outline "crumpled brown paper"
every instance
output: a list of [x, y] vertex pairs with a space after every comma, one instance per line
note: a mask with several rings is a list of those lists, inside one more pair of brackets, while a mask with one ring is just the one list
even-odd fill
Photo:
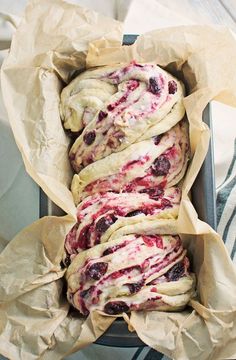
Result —
[[10, 54], [2, 66], [1, 72], [3, 95], [9, 118], [17, 144], [22, 154], [27, 171], [51, 198], [57, 204], [67, 213], [75, 215], [75, 208], [70, 191], [68, 191], [72, 176], [71, 168], [68, 159], [69, 140], [62, 127], [59, 112], [60, 91], [76, 72], [85, 69], [88, 44], [92, 41], [99, 39], [109, 46], [119, 46], [122, 40], [121, 23], [90, 10], [58, 0], [49, 1], [45, 0], [31, 0], [26, 8], [25, 15], [12, 39]]
[[187, 249], [197, 278], [198, 299], [191, 300], [190, 307], [180, 313], [150, 312], [133, 312], [126, 320], [145, 343], [171, 357], [178, 360], [236, 358], [236, 273], [220, 237], [206, 224], [200, 221], [188, 197], [189, 192], [207, 152], [210, 131], [202, 121], [202, 111], [212, 98], [236, 106], [236, 43], [228, 29], [203, 26], [185, 26], [154, 31], [140, 36], [133, 46], [121, 47], [121, 27], [119, 23], [86, 9], [57, 0], [33, 0], [28, 5], [25, 16], [13, 38], [10, 53], [2, 67], [2, 90], [12, 129], [18, 146], [22, 154], [27, 171], [53, 201], [70, 215], [63, 217], [48, 217], [41, 219], [18, 234], [0, 255], [0, 353], [12, 359], [59, 359], [94, 341], [108, 328], [115, 318], [92, 312], [86, 321], [76, 313], [70, 313], [65, 296], [63, 273], [60, 265], [65, 235], [74, 222], [75, 208], [69, 188], [72, 175], [68, 159], [69, 140], [64, 132], [59, 115], [60, 90], [78, 72], [89, 66], [127, 62], [133, 59], [144, 62], [156, 62], [184, 81], [190, 95], [184, 99], [190, 126], [190, 135], [193, 157], [185, 179], [178, 221], [172, 221], [167, 228], [180, 233]]

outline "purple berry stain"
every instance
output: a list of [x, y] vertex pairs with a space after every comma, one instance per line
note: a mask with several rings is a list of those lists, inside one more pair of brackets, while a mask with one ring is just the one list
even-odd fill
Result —
[[89, 132], [88, 132], [84, 134], [83, 139], [86, 145], [90, 145], [95, 141], [96, 135], [95, 131], [94, 130]]
[[98, 280], [106, 273], [108, 266], [108, 264], [104, 262], [98, 262], [93, 264], [87, 269], [86, 270], [86, 276], [92, 278], [90, 279]]
[[177, 83], [173, 80], [172, 80], [168, 82], [168, 88], [169, 94], [175, 94], [175, 93], [177, 90]]
[[130, 283], [124, 284], [129, 288], [130, 294], [132, 294], [136, 293], [140, 291], [144, 284], [144, 281], [140, 281], [136, 283]]
[[80, 231], [80, 234], [78, 240], [78, 246], [82, 249], [87, 249], [88, 247], [88, 242], [90, 238], [90, 227], [91, 226], [87, 225]]
[[110, 247], [105, 250], [102, 255], [103, 256], [109, 255], [122, 248], [125, 246], [126, 246], [126, 242], [124, 242], [124, 243]]
[[105, 112], [101, 110], [98, 115], [98, 122], [102, 121], [103, 119], [107, 117], [108, 114]]
[[158, 135], [153, 138], [155, 146], [156, 144], [157, 146], [160, 142], [163, 135], [164, 134], [159, 134], [161, 135]]
[[105, 305], [104, 310], [104, 312], [110, 315], [114, 315], [129, 311], [129, 306], [123, 301], [112, 301], [114, 302], [109, 302]]
[[157, 158], [156, 158], [152, 166], [152, 174], [155, 176], [164, 176], [168, 174], [170, 167], [170, 163], [166, 156], [162, 155], [161, 155]]
[[159, 86], [157, 82], [156, 78], [152, 77], [150, 77], [149, 82], [149, 91], [153, 93], [154, 94], [158, 94], [160, 90]]
[[171, 201], [165, 198], [164, 197], [161, 201], [161, 205], [163, 209], [167, 208], [171, 208], [172, 206]]

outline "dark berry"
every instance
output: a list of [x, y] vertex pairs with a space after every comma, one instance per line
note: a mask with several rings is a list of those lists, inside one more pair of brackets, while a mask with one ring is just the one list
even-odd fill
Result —
[[104, 312], [110, 315], [115, 315], [120, 313], [129, 311], [129, 306], [123, 301], [112, 301], [114, 302], [108, 302], [105, 306], [104, 308]]
[[109, 104], [107, 107], [108, 112], [109, 111], [113, 111], [116, 106], [115, 104]]
[[159, 86], [158, 85], [157, 80], [153, 77], [152, 76], [149, 80], [149, 92], [150, 90], [153, 94], [157, 94], [160, 90]]
[[94, 130], [89, 132], [88, 132], [84, 134], [83, 138], [84, 142], [88, 145], [90, 145], [95, 141], [96, 135], [95, 131]]
[[111, 247], [107, 249], [103, 252], [102, 256], [104, 256], [112, 254], [115, 250], [111, 249], [113, 248]]
[[107, 117], [108, 114], [105, 112], [101, 110], [98, 115], [98, 120], [99, 122], [103, 120], [103, 119]]
[[165, 275], [169, 281], [177, 281], [180, 277], [184, 275], [185, 270], [184, 266], [182, 262], [175, 264]]
[[87, 269], [86, 270], [86, 276], [91, 278], [95, 280], [99, 280], [106, 272], [108, 267], [108, 264], [104, 262], [98, 262], [93, 264]]
[[162, 139], [163, 134], [159, 134], [161, 135], [158, 135], [153, 138], [154, 140], [154, 144], [157, 145], [160, 143], [161, 137]]
[[126, 217], [130, 217], [135, 216], [142, 214], [145, 214], [140, 210], [136, 210], [132, 211], [127, 214], [126, 213]]
[[140, 282], [130, 284], [126, 283], [128, 284], [124, 284], [129, 288], [130, 293], [132, 294], [136, 293], [140, 291], [144, 284], [144, 282], [142, 281], [138, 281]]
[[118, 219], [114, 216], [106, 216], [108, 217], [104, 217], [100, 218], [96, 224], [96, 231], [99, 233], [103, 233]]
[[172, 80], [168, 82], [168, 88], [169, 94], [175, 94], [175, 93], [177, 90], [177, 83], [173, 80]]
[[170, 163], [166, 156], [162, 155], [161, 155], [157, 158], [156, 158], [152, 166], [152, 174], [156, 176], [163, 176], [168, 174], [170, 167]]
[[163, 188], [157, 187], [154, 188], [149, 188], [141, 190], [140, 193], [146, 193], [148, 194], [150, 198], [155, 199], [161, 198], [159, 197], [162, 196], [164, 192]]

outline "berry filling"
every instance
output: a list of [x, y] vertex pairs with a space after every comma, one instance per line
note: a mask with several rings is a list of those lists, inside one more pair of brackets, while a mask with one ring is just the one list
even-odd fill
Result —
[[161, 187], [158, 187], [154, 188], [149, 188], [140, 190], [140, 193], [146, 193], [148, 194], [150, 198], [154, 199], [158, 199], [164, 195], [164, 189]]
[[142, 237], [146, 245], [149, 247], [155, 246], [161, 249], [163, 249], [163, 243], [162, 238], [161, 236], [153, 235], [148, 235], [144, 236], [144, 234]]
[[[131, 235], [125, 236], [123, 242], [115, 240], [117, 244], [109, 247], [100, 254], [97, 252], [93, 260], [92, 249], [84, 260], [84, 265], [78, 269], [74, 275], [79, 276], [80, 280], [76, 289], [68, 297], [74, 306], [78, 308], [86, 316], [92, 309], [99, 309], [111, 315], [115, 315], [125, 311], [157, 308], [166, 304], [163, 301], [157, 302], [158, 299], [162, 300], [162, 295], [165, 290], [165, 283], [172, 281], [177, 281], [182, 277], [188, 274], [188, 269], [189, 263], [181, 243], [179, 236], [144, 235]], [[88, 284], [89, 280], [90, 287], [84, 289]], [[104, 256], [106, 256], [106, 261], [102, 261]], [[91, 264], [94, 260], [97, 261]], [[99, 256], [100, 261], [97, 260]], [[189, 285], [191, 288], [191, 281]]]
[[141, 267], [139, 265], [136, 265], [128, 267], [127, 268], [112, 272], [112, 273], [108, 275], [104, 278], [102, 280], [101, 284], [105, 282], [106, 280], [111, 279], [117, 279], [125, 275], [132, 276], [129, 274], [133, 273], [133, 275], [139, 273], [141, 273]]
[[76, 254], [81, 251], [92, 247], [101, 242], [101, 238], [102, 236], [105, 242], [107, 237], [106, 233], [110, 227], [118, 221], [118, 223], [114, 230], [124, 226], [122, 218], [127, 218], [126, 225], [131, 224], [137, 221], [133, 220], [128, 221], [129, 218], [133, 218], [137, 216], [147, 217], [147, 221], [152, 220], [152, 216], [158, 216], [162, 210], [173, 208], [174, 217], [179, 205], [180, 197], [180, 192], [178, 188], [170, 188], [165, 190], [162, 188], [153, 188], [146, 190], [147, 194], [144, 191], [142, 194], [136, 193], [131, 193], [128, 197], [126, 193], [118, 194], [110, 192], [100, 195], [100, 194], [91, 196], [81, 203], [77, 210], [77, 216], [78, 222], [71, 230], [66, 237], [65, 243], [65, 247], [69, 255]]
[[83, 139], [86, 145], [90, 145], [95, 141], [96, 135], [95, 130], [91, 131], [87, 133], [84, 134]]
[[117, 219], [114, 215], [110, 215], [106, 217], [102, 217], [102, 218], [98, 220], [95, 227], [97, 232], [100, 234], [104, 233]]
[[165, 198], [164, 197], [161, 201], [161, 207], [164, 209], [173, 207], [172, 206], [172, 205], [171, 201]]
[[185, 268], [183, 262], [181, 262], [176, 264], [165, 274], [165, 275], [168, 280], [171, 281], [176, 281], [181, 277], [183, 276], [185, 272]]
[[125, 302], [121, 301], [112, 301], [114, 302], [108, 302], [105, 306], [104, 308], [104, 312], [110, 315], [115, 315], [123, 312], [127, 312], [129, 311], [129, 307]]
[[125, 242], [119, 245], [116, 245], [108, 248], [103, 252], [102, 256], [104, 256], [109, 255], [122, 248], [126, 246], [127, 243]]
[[173, 80], [172, 80], [168, 82], [168, 88], [169, 94], [175, 94], [177, 90], [177, 83]]
[[125, 285], [129, 288], [130, 294], [133, 294], [139, 292], [144, 285], [144, 281], [142, 280], [136, 283], [128, 283], [123, 285]]
[[[107, 161], [111, 160], [111, 166], [112, 170], [110, 175], [107, 175], [106, 169], [110, 172], [105, 161], [101, 160], [101, 168], [104, 168], [99, 179], [96, 175], [99, 171], [100, 166], [94, 166], [92, 178], [88, 167], [81, 171], [81, 181], [85, 180], [81, 190], [79, 197], [83, 199], [87, 196], [97, 193], [104, 193], [111, 191], [119, 193], [130, 192], [143, 192], [147, 189], [172, 186], [178, 183], [184, 174], [183, 168], [185, 169], [188, 158], [187, 129], [186, 122], [176, 126], [162, 136], [154, 137], [139, 143], [142, 151], [137, 149], [136, 145], [131, 152], [132, 144], [129, 151], [125, 149], [123, 153], [124, 157], [123, 163], [118, 155], [114, 153], [112, 159], [107, 158]], [[155, 145], [154, 141], [160, 141], [159, 145]], [[85, 181], [90, 175], [90, 183]], [[116, 159], [119, 165], [116, 166]], [[79, 180], [75, 179], [75, 184]]]
[[111, 112], [112, 111], [116, 108], [123, 103], [127, 101], [128, 97], [132, 91], [133, 92], [139, 85], [139, 81], [135, 80], [130, 80], [126, 82], [127, 90], [127, 91], [122, 95], [120, 99], [119, 99], [115, 102], [107, 106], [107, 110]]
[[130, 161], [122, 167], [122, 171], [124, 172], [133, 168], [134, 166], [135, 165], [140, 164], [140, 160], [134, 160]]
[[77, 231], [79, 226], [79, 223], [76, 223], [72, 228], [68, 234], [66, 235], [65, 242], [65, 248], [67, 253], [68, 251], [68, 254], [71, 254], [72, 250], [78, 246], [78, 242], [76, 238]]
[[159, 93], [161, 89], [158, 84], [157, 79], [154, 77], [150, 77], [149, 82], [149, 91], [153, 93], [153, 94], [157, 94]]
[[100, 122], [109, 115], [105, 112], [101, 110], [98, 115], [98, 122]]
[[91, 265], [87, 268], [85, 272], [86, 276], [90, 278], [95, 280], [99, 280], [106, 272], [108, 267], [108, 264], [104, 262], [98, 262]]
[[168, 159], [165, 155], [160, 155], [154, 162], [152, 166], [152, 174], [155, 176], [164, 176], [168, 174], [169, 170], [171, 165], [170, 166], [170, 162]]
[[163, 134], [159, 134], [161, 135], [158, 135], [154, 137], [153, 138], [155, 146], [156, 144], [157, 146], [160, 142], [163, 136]]
[[76, 249], [76, 247], [83, 248], [81, 249], [86, 249], [88, 248], [88, 244], [90, 237], [90, 226], [88, 225], [81, 230], [79, 235], [78, 240], [74, 249]]

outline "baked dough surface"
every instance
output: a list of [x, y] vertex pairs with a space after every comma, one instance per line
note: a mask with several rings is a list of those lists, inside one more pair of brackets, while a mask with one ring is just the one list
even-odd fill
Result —
[[75, 134], [80, 133], [70, 150], [69, 158], [76, 173], [73, 178], [71, 188], [77, 208], [77, 221], [66, 237], [64, 262], [67, 267], [66, 276], [68, 287], [67, 296], [70, 303], [84, 315], [96, 309], [110, 315], [116, 315], [134, 310], [151, 310], [174, 311], [183, 309], [194, 294], [195, 279], [189, 270], [189, 261], [180, 238], [174, 231], [175, 226], [171, 222], [177, 220], [181, 196], [180, 182], [185, 173], [190, 155], [189, 145], [188, 126], [183, 103], [184, 88], [181, 82], [155, 64], [138, 64], [134, 61], [127, 65], [86, 70], [76, 78], [62, 91], [60, 108], [62, 120], [65, 128]]
[[186, 256], [186, 250], [183, 249], [180, 238], [176, 236], [167, 235], [163, 236], [157, 235], [126, 235], [109, 242], [98, 245], [77, 255], [67, 270], [68, 292], [68, 299], [83, 315], [95, 309], [100, 310], [112, 315], [131, 310], [151, 310], [155, 309], [169, 311], [180, 310], [186, 305], [193, 293], [194, 277], [188, 270], [189, 262]]
[[[182, 83], [155, 64], [138, 64], [133, 62], [127, 66], [116, 68], [107, 67], [88, 70], [80, 75], [62, 91], [61, 100], [61, 112], [65, 128], [76, 131], [84, 129], [81, 135], [77, 138], [70, 151], [70, 160], [76, 172], [80, 171], [82, 167], [105, 157], [112, 153], [121, 151], [140, 139], [165, 131], [181, 120], [184, 114], [183, 98], [184, 92]], [[162, 120], [168, 115], [164, 122]]]
[[[138, 192], [156, 188], [170, 187], [178, 183], [184, 175], [189, 157], [189, 150], [188, 127], [186, 121], [181, 121], [168, 131], [160, 135], [152, 137], [148, 139], [137, 142], [120, 152], [112, 154], [87, 166], [78, 174], [74, 175], [71, 188], [75, 203], [77, 204], [84, 198], [93, 194], [110, 191], [119, 192]], [[170, 167], [167, 172], [158, 173], [154, 168], [158, 158], [170, 162]]]
[[152, 199], [148, 194], [144, 193], [140, 194], [132, 193], [127, 196], [127, 193], [118, 194], [110, 192], [100, 195], [94, 195], [87, 198], [81, 202], [77, 209], [77, 222], [68, 234], [65, 241], [65, 247], [68, 254], [72, 257], [79, 252], [92, 247], [100, 243], [107, 242], [114, 233], [122, 231], [122, 234], [129, 234], [139, 229], [143, 231], [152, 223], [159, 219], [172, 219], [176, 218], [178, 214], [181, 192], [178, 187], [172, 187], [164, 190], [156, 199]]

